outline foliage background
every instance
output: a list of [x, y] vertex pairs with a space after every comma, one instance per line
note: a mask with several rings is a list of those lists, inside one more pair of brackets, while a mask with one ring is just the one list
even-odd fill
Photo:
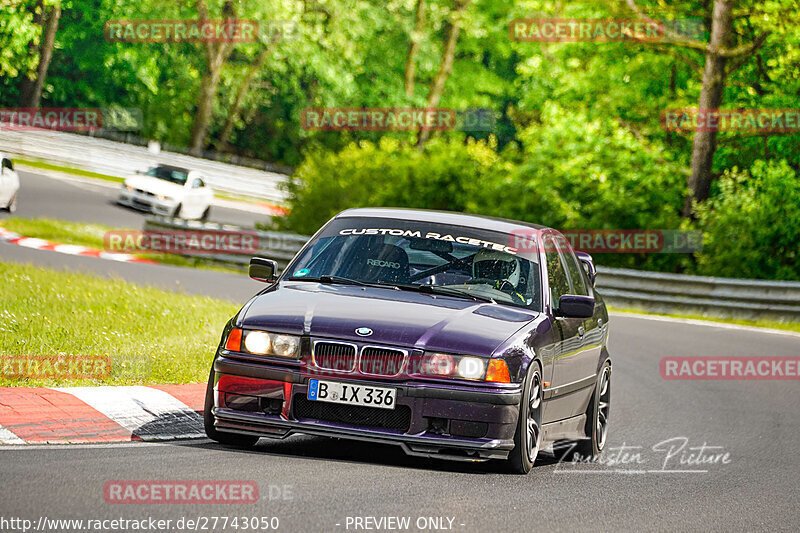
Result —
[[[423, 106], [439, 66], [448, 23], [457, 5], [455, 0], [427, 0], [413, 90], [407, 95], [402, 78], [418, 0], [265, 0], [233, 2], [240, 18], [289, 21], [293, 30], [276, 42], [237, 44], [224, 64], [214, 100], [207, 147], [297, 167], [290, 187], [292, 212], [287, 218], [264, 223], [310, 234], [332, 214], [347, 207], [365, 205], [408, 206], [474, 212], [537, 222], [565, 229], [622, 228], [699, 228], [706, 233], [706, 248], [696, 256], [616, 254], [597, 258], [604, 264], [683, 272], [777, 279], [800, 279], [800, 134], [753, 135], [721, 132], [714, 159], [712, 197], [695, 211], [695, 221], [681, 217], [692, 144], [692, 134], [667, 133], [659, 122], [663, 110], [697, 106], [703, 54], [670, 46], [627, 42], [539, 43], [512, 41], [507, 34], [510, 21], [526, 17], [591, 18], [633, 17], [623, 1], [474, 0], [466, 7], [453, 65], [439, 105], [450, 108], [487, 107], [497, 112], [494, 132], [455, 131], [438, 134], [420, 151], [415, 147], [416, 133], [316, 132], [302, 130], [300, 116], [304, 107]], [[62, 14], [42, 99], [42, 107], [141, 107], [145, 119], [139, 136], [182, 147], [188, 143], [205, 63], [199, 44], [113, 43], [101, 38], [107, 20], [198, 18], [196, 4], [145, 0], [61, 0]], [[746, 42], [762, 30], [770, 33], [764, 45], [728, 77], [723, 104], [730, 108], [800, 108], [800, 7], [795, 0], [735, 1], [734, 42]], [[18, 105], [20, 78], [36, 70], [31, 48], [42, 36], [32, 17], [37, 5], [50, 5], [60, 0], [0, 0], [0, 108]], [[693, 19], [710, 28], [710, 0], [638, 0], [638, 5], [654, 19]], [[234, 118], [234, 131], [225, 147], [216, 145], [242, 80], [265, 45], [271, 50]], [[209, 12], [220, 14], [224, 0], [208, 0]]]

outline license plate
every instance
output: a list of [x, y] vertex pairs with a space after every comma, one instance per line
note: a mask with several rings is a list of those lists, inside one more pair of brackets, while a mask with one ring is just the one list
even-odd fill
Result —
[[355, 405], [391, 409], [395, 408], [396, 389], [352, 384], [312, 379], [310, 379], [307, 398], [311, 400], [342, 404]]

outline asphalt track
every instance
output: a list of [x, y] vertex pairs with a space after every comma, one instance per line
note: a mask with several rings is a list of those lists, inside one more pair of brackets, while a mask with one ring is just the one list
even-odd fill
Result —
[[[141, 229], [145, 213], [115, 204], [119, 185], [114, 183], [97, 180], [53, 177], [61, 174], [48, 171], [36, 172], [19, 170], [21, 186], [16, 216], [24, 218], [45, 217], [74, 222], [98, 223], [120, 228]], [[269, 215], [212, 205], [210, 217], [210, 221], [251, 227], [257, 222], [263, 222], [269, 219]]]
[[[797, 381], [670, 381], [660, 378], [659, 359], [668, 356], [797, 356], [800, 352], [800, 336], [613, 314], [609, 346], [614, 365], [611, 428], [604, 464], [567, 465], [545, 455], [527, 477], [499, 474], [493, 464], [463, 464], [405, 457], [398, 448], [311, 437], [292, 437], [284, 441], [263, 441], [252, 451], [227, 449], [207, 441], [143, 444], [8, 447], [0, 450], [0, 472], [4, 485], [0, 502], [0, 518], [73, 518], [78, 519], [159, 518], [176, 520], [184, 518], [251, 516], [278, 517], [281, 531], [366, 531], [354, 528], [353, 517], [411, 517], [409, 531], [419, 531], [416, 521], [430, 517], [451, 517], [453, 531], [775, 531], [800, 531], [800, 469], [796, 444], [800, 435], [800, 389]], [[206, 293], [242, 301], [260, 287], [242, 276], [81, 258], [0, 244], [1, 260], [29, 262], [63, 268], [88, 270], [189, 292]], [[251, 480], [259, 483], [261, 500], [256, 504], [135, 505], [108, 504], [103, 497], [103, 485], [110, 480], [198, 480]], [[711, 464], [688, 463], [688, 447], [709, 446], [703, 457], [728, 452], [728, 462]], [[683, 454], [675, 452], [681, 442], [686, 442]], [[88, 216], [82, 207], [75, 217]], [[667, 459], [669, 446], [676, 455]]]

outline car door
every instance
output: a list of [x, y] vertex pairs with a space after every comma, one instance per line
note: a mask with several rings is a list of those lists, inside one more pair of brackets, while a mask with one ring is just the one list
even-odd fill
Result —
[[544, 416], [544, 423], [560, 420], [574, 416], [576, 399], [570, 391], [571, 382], [578, 371], [572, 365], [576, 351], [580, 349], [578, 329], [581, 324], [581, 319], [560, 317], [558, 309], [559, 300], [562, 295], [570, 293], [570, 285], [566, 267], [555, 240], [551, 234], [545, 234], [542, 239], [542, 245], [545, 255], [548, 282], [550, 314], [556, 336], [558, 339], [554, 348], [555, 362], [551, 381], [545, 391], [546, 406]]
[[199, 210], [200, 206], [200, 192], [199, 188], [202, 181], [197, 175], [190, 175], [185, 185], [184, 199], [183, 204], [185, 216], [188, 218], [196, 218], [200, 216]]
[[[576, 383], [575, 387], [583, 388], [583, 392], [575, 395], [582, 399], [576, 405], [576, 414], [584, 413], [593, 390], [602, 346], [602, 330], [598, 321], [597, 305], [592, 318], [579, 319], [578, 332], [580, 346], [576, 352], [569, 357], [562, 360], [562, 364], [569, 366], [563, 370], [569, 374], [571, 381]], [[570, 294], [593, 296], [593, 291], [583, 268], [571, 247], [564, 238], [564, 245], [558, 249], [566, 266], [570, 284]]]
[[197, 188], [199, 205], [198, 209], [200, 214], [201, 214], [212, 204], [213, 200], [213, 193], [212, 189], [208, 186], [205, 180], [202, 176], [198, 176], [199, 183]]

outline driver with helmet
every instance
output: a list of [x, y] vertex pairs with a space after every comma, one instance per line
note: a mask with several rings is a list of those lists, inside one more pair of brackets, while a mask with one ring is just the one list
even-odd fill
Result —
[[499, 290], [508, 294], [515, 300], [527, 305], [526, 298], [518, 290], [521, 278], [521, 266], [518, 258], [503, 252], [485, 249], [478, 252], [473, 259], [472, 270], [473, 282], [480, 281], [488, 284]]

